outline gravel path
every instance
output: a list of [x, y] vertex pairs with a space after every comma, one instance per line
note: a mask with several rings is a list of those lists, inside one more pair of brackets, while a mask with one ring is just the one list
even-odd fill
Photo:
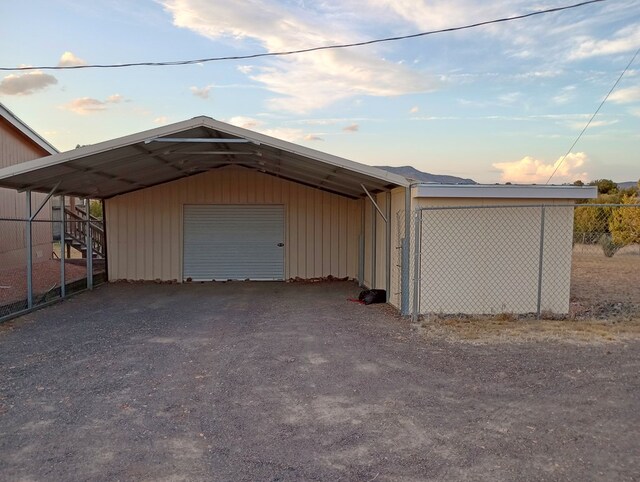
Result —
[[147, 480], [151, 481], [212, 480], [352, 480], [371, 481], [465, 480], [638, 480], [640, 469], [640, 347], [639, 343], [576, 345], [548, 343], [474, 345], [424, 339], [386, 305], [362, 306], [345, 300], [358, 292], [352, 283], [337, 282], [316, 284], [242, 283], [178, 285], [110, 284], [0, 326], [0, 480]]

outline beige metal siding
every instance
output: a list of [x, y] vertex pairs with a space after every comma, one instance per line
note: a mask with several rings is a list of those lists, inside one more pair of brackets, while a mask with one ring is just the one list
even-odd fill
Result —
[[399, 309], [401, 308], [401, 257], [402, 253], [400, 249], [401, 243], [404, 236], [405, 202], [405, 188], [396, 188], [391, 191], [391, 214], [390, 218], [391, 228], [391, 262], [389, 303]]
[[358, 264], [358, 239], [360, 224], [360, 202], [246, 169], [228, 167], [105, 200], [106, 208], [109, 275], [111, 280], [123, 279], [146, 280], [182, 280], [182, 212], [184, 204], [283, 204], [285, 208], [285, 278], [311, 278], [332, 275], [338, 277], [357, 278]]
[[[501, 300], [490, 311], [520, 313], [536, 311], [537, 297], [541, 207], [522, 207], [524, 208], [499, 210], [495, 209], [424, 211], [422, 225], [423, 247], [431, 256], [424, 255], [421, 261], [420, 309], [422, 313], [436, 312], [451, 313], [486, 313], [487, 300]], [[571, 263], [573, 207], [546, 209], [541, 309], [559, 313], [568, 313]], [[566, 200], [532, 199], [420, 199], [413, 199], [414, 205], [423, 207], [446, 206], [503, 206], [568, 204]], [[453, 296], [447, 290], [452, 284], [452, 279], [457, 279], [454, 284], [464, 296]], [[448, 282], [445, 287], [437, 281], [441, 273], [446, 273]], [[471, 214], [474, 220], [473, 227], [467, 226]], [[411, 277], [413, 281], [414, 274], [412, 265]]]
[[[47, 155], [48, 153], [35, 144], [4, 119], [0, 117], [0, 168], [6, 167]], [[26, 265], [26, 231], [24, 222], [10, 221], [0, 221], [0, 265], [4, 268], [12, 268]], [[0, 218], [26, 218], [26, 195], [9, 189], [0, 188]], [[50, 223], [34, 223], [32, 228], [33, 238], [33, 258], [34, 262], [45, 260], [50, 258], [52, 251], [52, 232]], [[51, 215], [50, 205], [48, 202], [36, 219], [50, 219]], [[46, 195], [33, 193], [32, 198], [32, 205], [34, 209], [41, 204]]]

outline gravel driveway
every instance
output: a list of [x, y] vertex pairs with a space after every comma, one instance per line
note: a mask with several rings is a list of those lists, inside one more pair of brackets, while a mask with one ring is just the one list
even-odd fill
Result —
[[146, 480], [150, 481], [215, 480], [354, 480], [367, 481], [468, 480], [637, 480], [640, 473], [640, 344], [578, 345], [547, 343], [473, 345], [424, 339], [386, 305], [362, 306], [345, 300], [358, 292], [351, 282], [319, 284], [219, 283], [185, 285], [111, 284], [0, 326], [0, 480]]

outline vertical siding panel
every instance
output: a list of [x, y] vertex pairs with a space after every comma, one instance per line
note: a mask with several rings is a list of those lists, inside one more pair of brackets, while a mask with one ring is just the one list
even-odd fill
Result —
[[291, 272], [291, 264], [290, 260], [291, 252], [291, 214], [290, 216], [291, 208], [289, 198], [289, 186], [287, 183], [281, 182], [281, 200], [284, 205], [285, 213], [285, 274], [285, 278], [288, 279], [292, 277]]
[[297, 198], [298, 190], [298, 186], [294, 184], [289, 184], [289, 223], [290, 227], [289, 231], [291, 237], [289, 245], [290, 261], [290, 277], [302, 276], [298, 269], [298, 246], [299, 242], [298, 221], [298, 214], [299, 204]]
[[313, 190], [309, 188], [305, 188], [306, 206], [306, 247], [305, 251], [306, 267], [306, 276], [309, 278], [319, 276], [319, 273], [316, 273], [314, 259], [316, 246], [315, 239], [315, 227], [314, 216], [315, 194]]
[[322, 191], [322, 267], [323, 265], [322, 272], [323, 276], [327, 276], [331, 274], [331, 221], [332, 217], [331, 212], [331, 194]]
[[331, 274], [338, 277], [339, 269], [339, 248], [340, 250], [339, 239], [340, 222], [339, 213], [339, 200], [337, 196], [331, 196], [331, 231]]
[[322, 191], [318, 190], [313, 190], [314, 198], [314, 211], [313, 215], [314, 227], [314, 248], [313, 252], [314, 258], [314, 275], [318, 277], [324, 276], [323, 269], [323, 234], [322, 229], [323, 223], [322, 219], [323, 209], [322, 202], [323, 200]]
[[337, 276], [344, 277], [347, 275], [347, 265], [348, 243], [347, 224], [348, 220], [347, 215], [347, 201], [344, 197], [339, 200], [339, 214], [340, 218], [339, 229], [339, 245], [340, 249], [339, 260], [339, 271]]
[[297, 267], [300, 277], [307, 278], [306, 267], [306, 245], [307, 241], [306, 234], [306, 194], [304, 186], [298, 185], [296, 191], [296, 200], [294, 201], [298, 206], [298, 243], [297, 247], [298, 255], [298, 263]]

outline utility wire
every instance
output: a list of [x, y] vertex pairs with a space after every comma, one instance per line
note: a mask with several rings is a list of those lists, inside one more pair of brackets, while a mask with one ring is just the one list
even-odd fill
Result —
[[561, 159], [548, 179], [545, 184], [548, 184], [552, 178], [576, 145], [601, 109], [618, 84], [633, 63], [640, 52], [640, 47], [635, 53], [629, 62], [615, 82], [605, 97], [601, 102], [598, 107], [582, 130], [577, 137], [569, 149]]
[[171, 66], [195, 64], [219, 61], [243, 60], [267, 57], [286, 56], [323, 50], [340, 49], [370, 45], [380, 43], [397, 41], [444, 33], [476, 28], [482, 26], [506, 22], [580, 7], [605, 1], [607, 0], [589, 0], [576, 4], [537, 11], [515, 16], [496, 19], [460, 26], [393, 37], [382, 38], [359, 42], [343, 44], [338, 44], [294, 50], [234, 56], [217, 57], [198, 59], [158, 62], [140, 62], [113, 64], [97, 64], [66, 66], [6, 67], [0, 67], [0, 71], [56, 70], [86, 69], [93, 68], [118, 68], [144, 66]]

